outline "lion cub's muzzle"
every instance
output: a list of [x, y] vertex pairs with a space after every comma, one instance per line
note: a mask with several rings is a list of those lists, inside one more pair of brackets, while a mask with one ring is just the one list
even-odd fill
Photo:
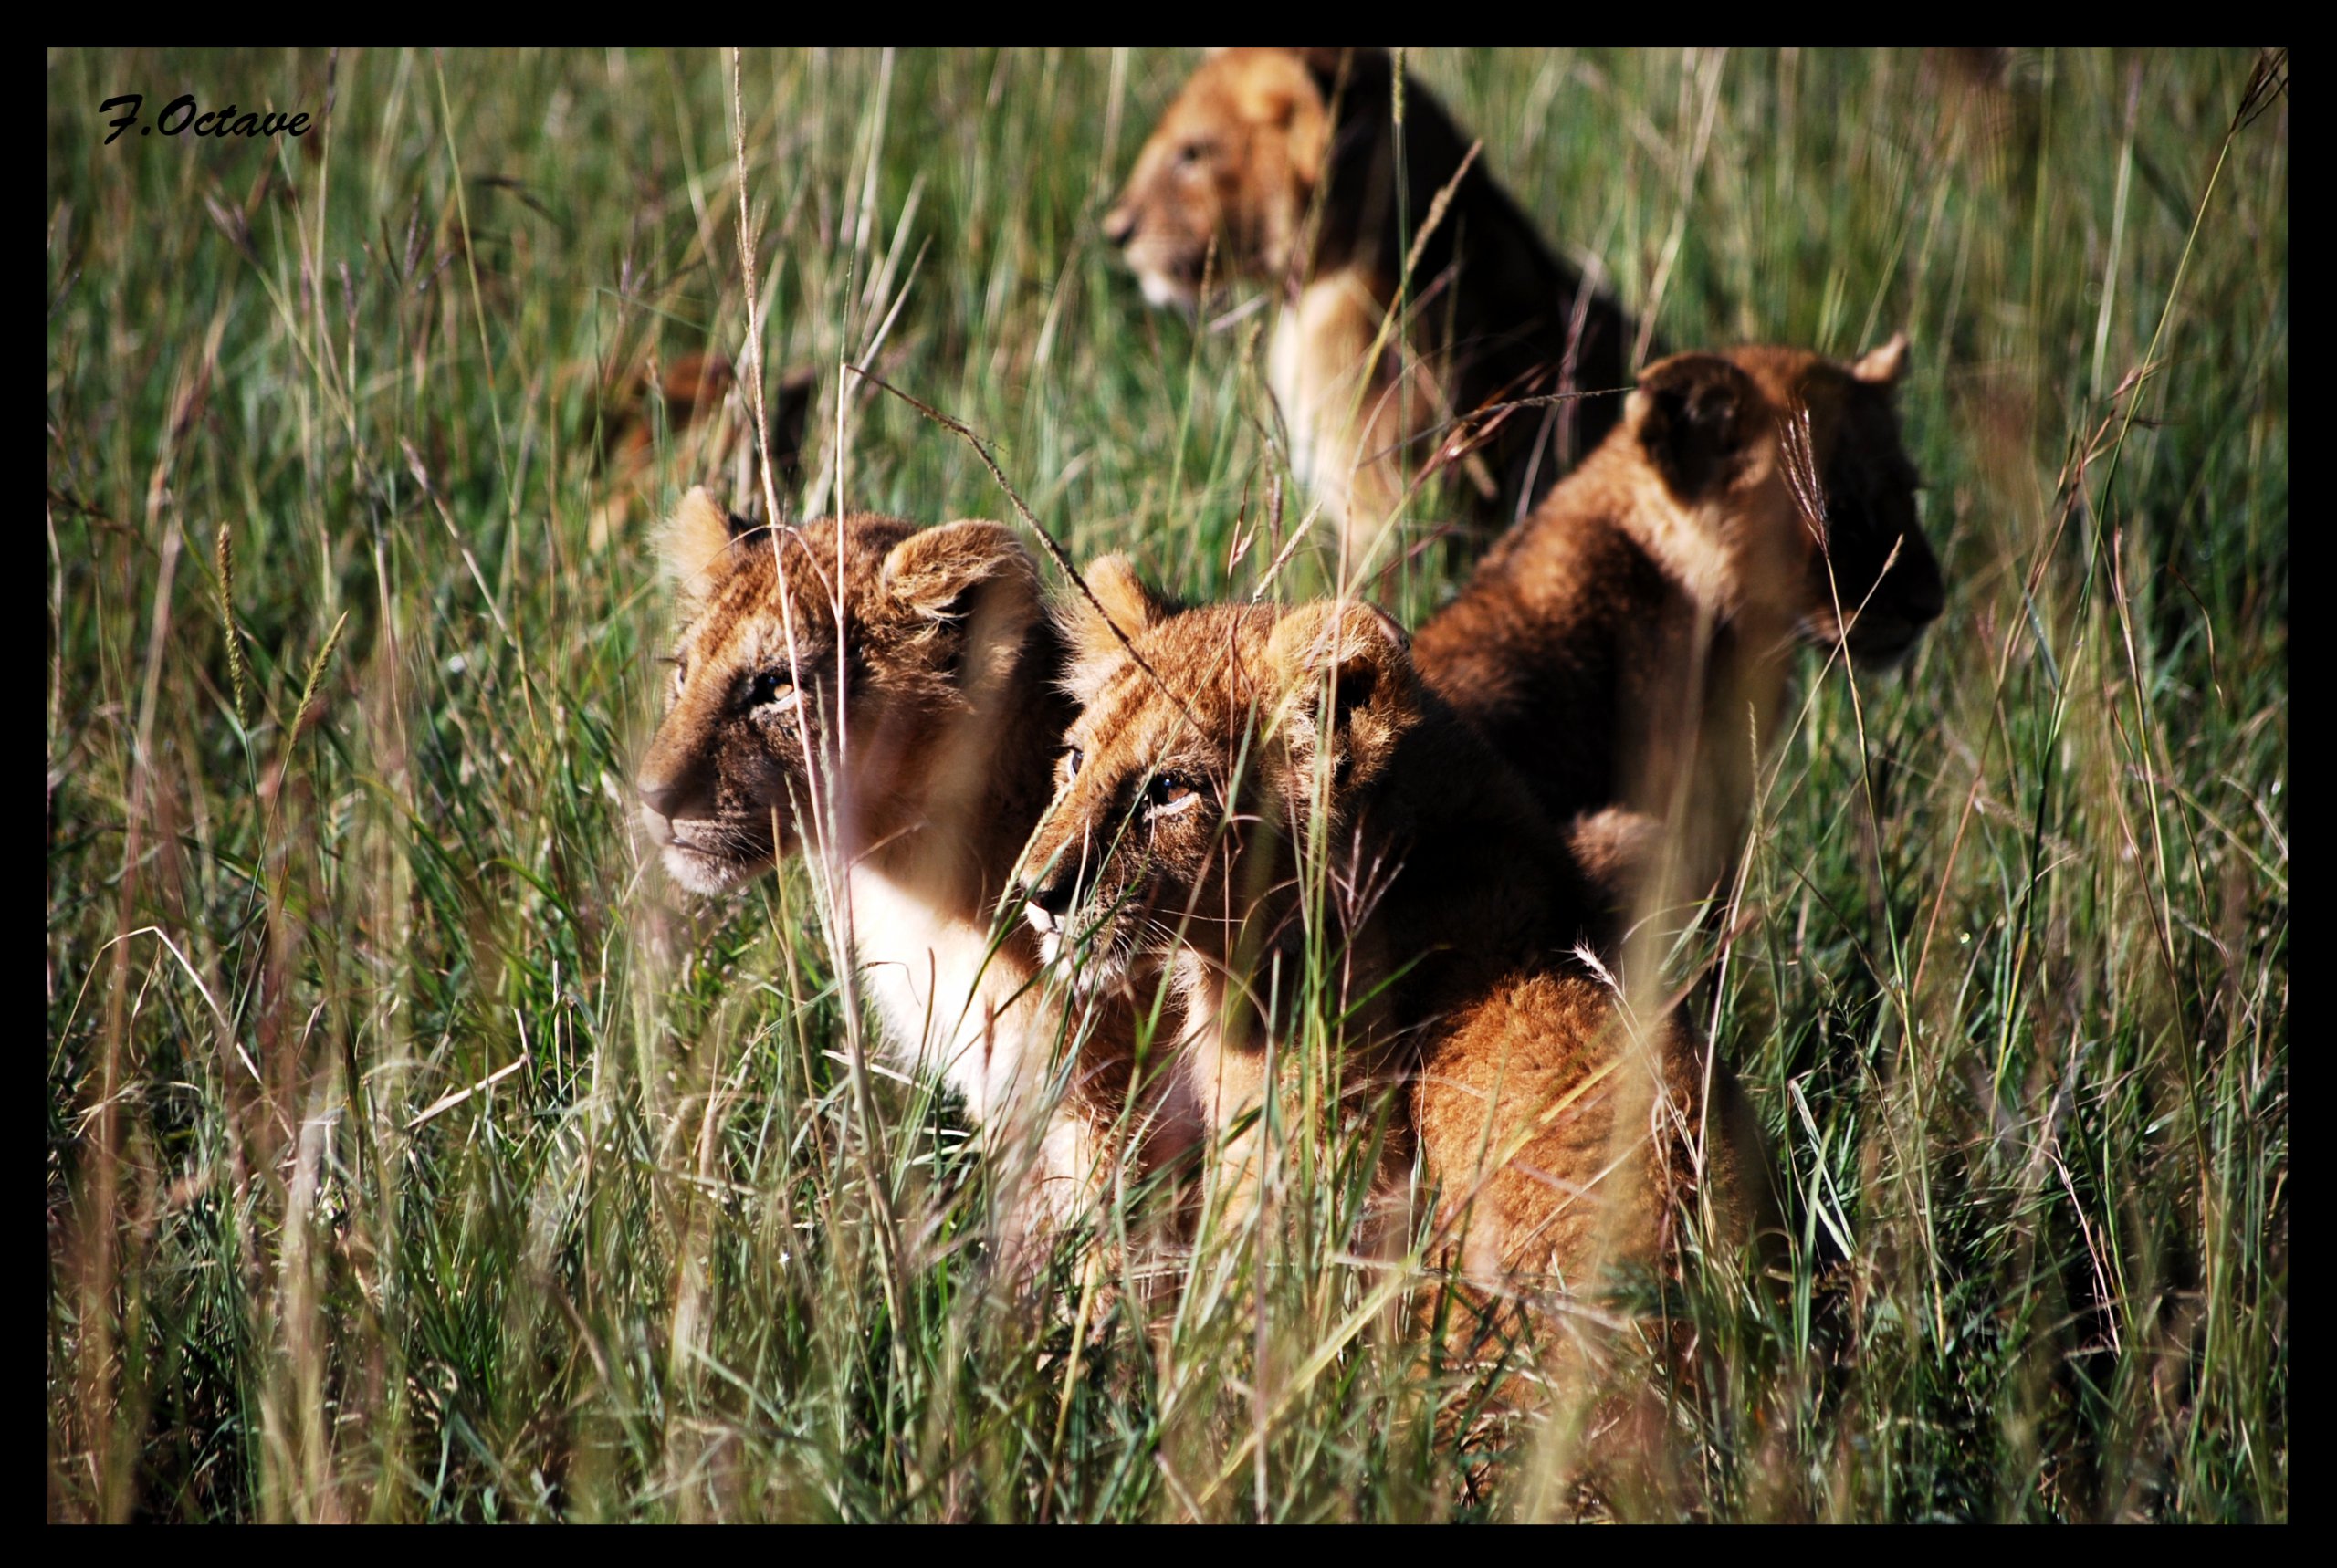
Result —
[[713, 816], [713, 801], [697, 769], [686, 769], [669, 772], [659, 769], [654, 763], [645, 767], [635, 779], [636, 792], [642, 803], [640, 818], [651, 840], [662, 849], [671, 849], [679, 842], [678, 824], [686, 820], [701, 820]]
[[634, 779], [634, 789], [652, 815], [670, 822], [677, 818], [713, 816], [713, 801], [706, 799], [706, 781], [691, 770], [665, 773], [653, 765], [640, 769], [639, 779]]
[[1023, 902], [1024, 917], [1037, 934], [1042, 961], [1052, 965], [1064, 958], [1068, 946], [1068, 928], [1073, 912], [1077, 909], [1081, 890], [1075, 868], [1058, 868], [1036, 883], [1022, 883], [1014, 888], [1012, 896]]
[[773, 855], [765, 823], [727, 817], [705, 769], [687, 768], [670, 772], [659, 768], [654, 757], [634, 780], [642, 804], [637, 816], [647, 837], [659, 850], [669, 874], [686, 890], [706, 895], [725, 892], [772, 863]]

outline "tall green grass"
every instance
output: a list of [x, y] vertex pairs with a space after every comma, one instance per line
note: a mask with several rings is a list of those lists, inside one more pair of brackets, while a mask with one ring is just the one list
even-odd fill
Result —
[[[642, 500], [595, 545], [622, 388], [651, 357], [742, 350], [747, 324], [730, 58], [710, 55], [163, 54], [53, 52], [47, 68], [47, 1511], [60, 1518], [1414, 1518], [1575, 1509], [1538, 1447], [1490, 1505], [1462, 1487], [1473, 1385], [1366, 1312], [1364, 1276], [1335, 1256], [1337, 1173], [1293, 1184], [1284, 1239], [1208, 1251], [1146, 1332], [1131, 1290], [1018, 1291], [986, 1264], [992, 1173], [930, 1083], [876, 1079], [873, 1117], [847, 1093], [838, 988], [801, 869], [712, 905], [671, 892], [631, 833], [627, 778], [654, 717], [666, 616], [645, 526], [709, 460], [662, 421]], [[1905, 325], [1919, 355], [1902, 405], [1951, 597], [1946, 616], [1896, 679], [1808, 664], [1745, 862], [1745, 924], [1708, 946], [1707, 1022], [1766, 1118], [1801, 1239], [1782, 1302], [1707, 1269], [1663, 1289], [1696, 1342], [1671, 1399], [1672, 1481], [1595, 1499], [1600, 1511], [1733, 1519], [2283, 1519], [2288, 1515], [2288, 102], [2246, 54], [1869, 55], [1413, 54], [1524, 206], [1678, 345], [1774, 338], [1849, 353]], [[963, 444], [837, 368], [850, 361], [967, 422], [1075, 558], [1122, 549], [1189, 598], [1251, 593], [1305, 512], [1268, 443], [1258, 311], [1203, 330], [1142, 308], [1095, 224], [1187, 56], [980, 52], [747, 56], [736, 77], [765, 363], [823, 367], [795, 517], [847, 505], [929, 520], [1009, 511]], [[320, 111], [320, 129], [291, 144], [104, 137], [98, 102], [124, 91]], [[1432, 549], [1388, 590], [1417, 619], [1454, 586]], [[1304, 549], [1280, 593], [1320, 581]]]

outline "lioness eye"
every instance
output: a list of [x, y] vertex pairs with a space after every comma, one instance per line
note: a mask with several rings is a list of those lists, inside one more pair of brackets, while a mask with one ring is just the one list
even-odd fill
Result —
[[1207, 144], [1200, 141], [1184, 143], [1178, 151], [1177, 159], [1179, 165], [1189, 167], [1198, 163], [1205, 155], [1208, 150]]
[[1200, 798], [1198, 787], [1189, 780], [1177, 775], [1162, 774], [1154, 776], [1147, 788], [1147, 799], [1151, 813], [1156, 816], [1171, 816], [1180, 814], [1197, 803]]

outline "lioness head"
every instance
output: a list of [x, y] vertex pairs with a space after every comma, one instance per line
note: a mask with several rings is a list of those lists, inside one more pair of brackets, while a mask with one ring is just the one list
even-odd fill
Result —
[[1902, 446], [1892, 394], [1909, 364], [1904, 333], [1853, 361], [1842, 363], [1806, 350], [1766, 346], [1674, 355], [1648, 368], [1630, 399], [1619, 440], [1636, 442], [1672, 497], [1712, 538], [1683, 542], [1682, 553], [1710, 559], [1717, 543], [1723, 566], [1716, 595], [1794, 626], [1802, 639], [1827, 646], [1839, 641], [1861, 662], [1888, 663], [1904, 654], [1944, 601], [1940, 570], [1916, 514], [1917, 475]]
[[1147, 591], [1123, 559], [1105, 558], [1087, 577], [1110, 622], [1081, 603], [1066, 629], [1074, 661], [1068, 681], [1082, 705], [1057, 767], [1058, 791], [1026, 854], [1025, 912], [1051, 961], [1087, 948], [1082, 977], [1090, 986], [1115, 982], [1137, 961], [1189, 953], [1217, 973], [1277, 938], [1293, 905], [1290, 858], [1281, 848], [1316, 821], [1335, 832], [1352, 821], [1381, 779], [1399, 740], [1418, 720], [1420, 694], [1400, 629], [1369, 605], [1218, 606], [1179, 612]]
[[1210, 57], [1189, 78], [1142, 148], [1119, 198], [1102, 222], [1106, 239], [1122, 249], [1151, 305], [1190, 307], [1196, 303], [1213, 240], [1219, 277], [1274, 277], [1289, 268], [1316, 184], [1323, 177], [1330, 146], [1331, 119], [1320, 72], [1326, 61], [1335, 71], [1336, 51], [1238, 48]]
[[686, 496], [664, 537], [665, 568], [675, 580], [685, 623], [676, 643], [667, 710], [636, 776], [644, 826], [676, 882], [698, 893], [716, 893], [755, 874], [800, 845], [804, 822], [812, 821], [846, 854], [918, 823], [918, 791], [936, 775], [980, 762], [948, 751], [971, 744], [957, 721], [1011, 670], [1042, 609], [1038, 580], [1027, 552], [1002, 524], [967, 520], [920, 530], [906, 521], [862, 515], [773, 530], [728, 516], [700, 488]]

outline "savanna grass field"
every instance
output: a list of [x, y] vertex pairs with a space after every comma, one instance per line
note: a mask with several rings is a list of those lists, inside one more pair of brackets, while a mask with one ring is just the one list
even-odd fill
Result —
[[[148, 53], [47, 55], [46, 1492], [51, 1520], [1391, 1521], [1502, 1518], [1889, 1521], [2285, 1521], [2289, 1513], [2289, 104], [2285, 51], [1405, 51], [1402, 78], [1440, 97], [1525, 213], [1673, 348], [1779, 340], [1848, 357], [1905, 328], [1915, 357], [1899, 402], [1948, 604], [1905, 666], [1876, 674], [1807, 650], [1764, 772], [1737, 899], [1665, 966], [1759, 1112], [1795, 1241], [1773, 1281], [1722, 1260], [1618, 1288], [1619, 1375], [1660, 1390], [1660, 1454], [1636, 1484], [1597, 1484], [1599, 1408], [1577, 1397], [1537, 1422], [1493, 1419], [1487, 1394], [1531, 1347], [1455, 1347], [1420, 1255], [1395, 1329], [1344, 1241], [1336, 1149], [1284, 1160], [1271, 1227], [1198, 1239], [1166, 1290], [1083, 1276], [1069, 1240], [1036, 1291], [1001, 1277], [994, 1176], [953, 1100], [864, 1052], [823, 902], [800, 861], [718, 900], [675, 888], [635, 828], [631, 778], [662, 706], [674, 622], [655, 525], [694, 482], [762, 510], [751, 383], [811, 370], [802, 459], [772, 476], [784, 514], [1018, 518], [975, 446], [850, 366], [962, 423], [1074, 562], [1118, 549], [1189, 601], [1325, 593], [1334, 558], [1290, 474], [1263, 374], [1273, 301], [1235, 287], [1192, 318], [1148, 309], [1097, 223], [1197, 51]], [[1451, 598], [1478, 549], [1433, 484], [1409, 506], [1404, 559], [1362, 588], [1412, 626]], [[311, 113], [303, 137], [108, 136], [122, 93]], [[707, 352], [740, 368], [694, 406], [642, 389]], [[1129, 1188], [1088, 1225], [1124, 1237], [1159, 1195]]]

